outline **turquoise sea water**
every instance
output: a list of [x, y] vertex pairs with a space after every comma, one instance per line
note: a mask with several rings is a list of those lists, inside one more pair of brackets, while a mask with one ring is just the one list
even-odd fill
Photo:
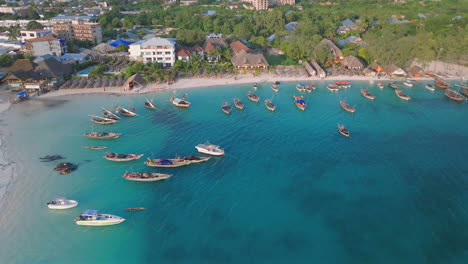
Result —
[[[324, 88], [326, 83], [319, 82], [317, 90], [304, 96], [309, 106], [304, 112], [295, 107], [292, 95], [297, 94], [295, 83], [279, 84], [280, 92], [274, 95], [269, 84], [260, 84], [256, 94], [263, 99], [273, 98], [278, 112], [268, 112], [263, 104], [248, 101], [246, 95], [252, 85], [217, 87], [179, 91], [179, 96], [188, 92], [191, 109], [176, 109], [168, 100], [172, 92], [133, 96], [83, 95], [30, 101], [13, 107], [2, 119], [10, 159], [16, 163], [15, 175], [10, 184], [1, 186], [5, 190], [0, 209], [0, 263], [390, 263], [468, 263], [468, 161], [468, 104], [449, 101], [440, 89], [430, 93], [422, 83], [403, 90], [414, 99], [408, 102], [400, 100], [388, 86], [382, 90], [366, 82], [353, 82], [353, 88], [333, 93]], [[209, 162], [173, 169], [152, 169], [142, 164], [145, 157], [163, 158], [196, 154], [194, 146], [207, 140], [222, 146], [226, 152], [225, 157], [214, 157]], [[87, 208], [124, 217], [128, 220], [119, 225], [106, 227], [87, 227], [75, 225], [73, 218]], [[113, 104], [136, 109], [139, 117], [125, 118], [118, 124], [107, 126], [91, 125], [88, 114], [100, 114], [101, 106], [111, 108]], [[149, 183], [129, 182], [120, 177], [126, 171], [154, 171], [176, 174], [167, 181]], [[90, 145], [107, 145], [112, 152], [144, 153], [142, 160], [116, 164], [102, 158], [105, 151], [82, 149]], [[59, 175], [51, 169], [58, 162], [42, 163], [38, 157], [60, 153], [80, 168], [69, 175]], [[48, 210], [45, 202], [62, 194], [81, 203], [77, 208], [61, 211]], [[118, 140], [103, 141], [87, 139], [82, 134], [92, 130], [124, 133]], [[235, 108], [229, 117], [221, 111], [221, 103], [240, 97], [246, 107], [242, 112]], [[356, 106], [356, 114], [345, 112], [339, 105], [341, 98]], [[360, 95], [359, 88], [367, 88], [378, 97], [371, 102]], [[343, 123], [351, 132], [351, 138], [345, 138], [337, 132], [337, 123]], [[145, 97], [153, 99], [159, 110], [148, 110], [143, 107]], [[124, 208], [141, 206], [149, 209], [141, 212], [125, 212]]]

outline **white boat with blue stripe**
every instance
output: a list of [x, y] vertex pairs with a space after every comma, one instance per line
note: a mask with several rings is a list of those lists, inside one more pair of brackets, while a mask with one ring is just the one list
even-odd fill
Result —
[[114, 225], [122, 223], [125, 219], [121, 217], [109, 214], [98, 214], [98, 210], [86, 210], [74, 219], [77, 225], [95, 226], [99, 226]]

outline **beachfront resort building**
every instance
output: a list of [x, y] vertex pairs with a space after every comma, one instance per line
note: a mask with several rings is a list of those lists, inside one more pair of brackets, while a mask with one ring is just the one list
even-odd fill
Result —
[[129, 45], [129, 51], [128, 49], [130, 59], [139, 61], [156, 63], [160, 63], [165, 67], [172, 67], [176, 60], [176, 55], [175, 48], [176, 42], [174, 39], [158, 38], [160, 37], [143, 40], [141, 40]]
[[22, 50], [25, 54], [35, 56], [37, 57], [45, 55], [60, 56], [65, 53], [66, 48], [63, 44], [63, 41], [52, 37], [46, 36], [44, 37], [40, 37], [26, 40], [23, 46]]
[[20, 40], [23, 42], [27, 41], [26, 40], [40, 37], [44, 37], [48, 36], [49, 37], [53, 37], [52, 32], [51, 30], [39, 29], [35, 29], [33, 30], [21, 30], [20, 33]]
[[293, 5], [295, 4], [295, 0], [248, 0], [244, 2], [247, 2], [252, 3], [253, 7], [257, 10], [267, 10], [269, 7], [277, 5]]
[[69, 41], [75, 39], [85, 41], [91, 41], [97, 43], [97, 44], [102, 42], [102, 30], [100, 24], [96, 23], [91, 23], [80, 21], [73, 21], [69, 22], [61, 23], [53, 25], [53, 30], [57, 35], [61, 39]]
[[240, 52], [233, 57], [232, 57], [231, 61], [234, 67], [238, 70], [267, 70], [269, 66], [269, 65], [262, 53], [254, 53], [246, 52], [245, 50], [241, 50]]

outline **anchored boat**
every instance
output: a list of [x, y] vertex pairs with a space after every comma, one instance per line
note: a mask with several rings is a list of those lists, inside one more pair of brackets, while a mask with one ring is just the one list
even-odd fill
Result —
[[132, 117], [137, 116], [139, 115], [134, 112], [129, 110], [122, 107], [117, 107], [117, 108], [120, 113], [121, 114], [125, 116]]
[[277, 106], [273, 104], [271, 100], [268, 99], [264, 101], [266, 108], [271, 111], [275, 111], [276, 107]]
[[380, 89], [383, 89], [384, 87], [384, 83], [382, 82], [378, 82], [377, 85]]
[[144, 104], [146, 108], [151, 109], [156, 109], [156, 107], [150, 100], [146, 100]]
[[101, 125], [108, 124], [113, 124], [119, 122], [118, 120], [109, 118], [96, 116], [92, 115], [90, 115], [91, 119], [92, 122], [98, 124], [103, 124]]
[[127, 180], [134, 181], [155, 181], [164, 180], [169, 178], [173, 176], [172, 174], [155, 173], [129, 172], [125, 172], [123, 177]]
[[51, 209], [61, 210], [65, 209], [69, 209], [77, 206], [78, 204], [78, 202], [74, 200], [68, 200], [64, 197], [60, 197], [48, 202], [47, 201], [48, 208]]
[[187, 165], [189, 165], [191, 162], [187, 160], [178, 158], [172, 159], [149, 159], [149, 157], [145, 163], [147, 166], [154, 167], [164, 167], [168, 168], [179, 167]]
[[239, 100], [241, 99], [235, 98], [234, 99], [234, 104], [237, 109], [242, 110], [244, 109], [244, 104]]
[[305, 90], [305, 85], [303, 84], [296, 84], [296, 89], [300, 92], [306, 91]]
[[85, 134], [86, 137], [94, 139], [112, 139], [117, 138], [122, 134], [117, 133], [107, 132], [90, 132]]
[[107, 147], [105, 146], [83, 146], [83, 148], [97, 150], [107, 149]]
[[189, 101], [185, 100], [185, 97], [181, 98], [183, 99], [175, 98], [171, 98], [170, 100], [173, 104], [177, 106], [178, 107], [187, 108], [192, 104]]
[[340, 101], [340, 106], [345, 110], [349, 112], [353, 113], [355, 112], [355, 108], [344, 101]]
[[425, 85], [425, 88], [431, 91], [435, 91], [435, 89], [433, 85], [429, 84]]
[[220, 156], [225, 154], [224, 150], [219, 147], [221, 146], [211, 144], [208, 142], [203, 143], [205, 144], [199, 144], [196, 146], [194, 147], [196, 148], [198, 152], [210, 155]]
[[190, 163], [199, 163], [207, 161], [212, 157], [195, 156], [188, 156], [183, 158], [185, 160], [190, 161]]
[[341, 134], [346, 137], [349, 137], [350, 136], [350, 132], [343, 126], [345, 125], [339, 124], [338, 125], [338, 129], [340, 133]]
[[361, 89], [361, 94], [368, 99], [373, 100], [377, 97], [376, 96], [364, 89]]
[[395, 90], [396, 95], [401, 99], [402, 99], [407, 101], [411, 99], [411, 97], [405, 94], [401, 91], [399, 90]]
[[103, 115], [107, 118], [117, 120], [122, 119], [118, 115], [105, 108], [101, 108], [103, 109]]
[[335, 84], [329, 84], [328, 86], [327, 84], [327, 89], [331, 91], [338, 91], [339, 89], [339, 87]]
[[306, 108], [306, 103], [303, 99], [302, 100], [303, 96], [297, 97], [299, 96], [293, 96], [293, 97], [295, 101], [296, 106], [301, 110], [305, 110]]
[[248, 99], [254, 102], [259, 102], [260, 98], [256, 95], [251, 92], [249, 92], [247, 96], [248, 96]]
[[447, 97], [454, 101], [456, 101], [458, 102], [466, 100], [466, 99], [463, 95], [456, 91], [452, 89], [446, 89], [445, 94]]
[[398, 87], [396, 83], [394, 82], [392, 82], [388, 84], [388, 86], [394, 89], [397, 89]]
[[95, 226], [99, 226], [114, 225], [122, 223], [125, 219], [121, 217], [109, 214], [98, 214], [98, 210], [86, 210], [74, 219], [77, 225]]
[[143, 155], [144, 154], [125, 154], [109, 153], [105, 153], [107, 154], [103, 157], [106, 159], [110, 161], [115, 161], [119, 162], [136, 160], [140, 159]]
[[277, 86], [273, 84], [271, 88], [272, 88], [273, 91], [278, 92], [279, 90]]
[[232, 110], [232, 107], [228, 104], [230, 103], [225, 102], [222, 106], [222, 111], [226, 114], [230, 114]]

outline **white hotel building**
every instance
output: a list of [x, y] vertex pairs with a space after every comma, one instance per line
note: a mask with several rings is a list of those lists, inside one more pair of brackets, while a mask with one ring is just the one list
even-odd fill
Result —
[[146, 63], [150, 62], [155, 63], [160, 63], [166, 67], [172, 67], [176, 60], [176, 55], [175, 48], [176, 42], [174, 39], [156, 38], [150, 38], [152, 39], [141, 40], [129, 45], [129, 55], [130, 59], [135, 60], [142, 61]]

